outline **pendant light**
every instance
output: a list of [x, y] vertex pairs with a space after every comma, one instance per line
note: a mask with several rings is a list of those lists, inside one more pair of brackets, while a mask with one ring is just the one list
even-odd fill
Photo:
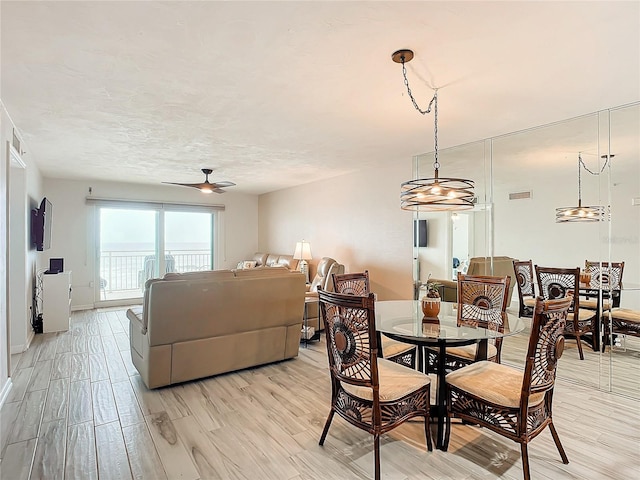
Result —
[[610, 157], [614, 155], [607, 156], [605, 163], [600, 172], [596, 174], [587, 169], [582, 160], [581, 155], [579, 151], [578, 158], [578, 206], [562, 207], [556, 209], [556, 223], [587, 223], [604, 221], [605, 213], [605, 206], [583, 206], [581, 199], [581, 168], [583, 165], [585, 169], [594, 175], [599, 175], [604, 169]]
[[407, 77], [405, 63], [410, 61], [414, 55], [413, 50], [397, 50], [392, 55], [392, 60], [397, 63], [401, 63], [404, 80], [408, 94], [416, 110], [423, 115], [431, 112], [432, 106], [434, 111], [434, 176], [429, 178], [421, 178], [407, 181], [401, 184], [401, 192], [400, 197], [402, 209], [412, 211], [451, 211], [472, 209], [474, 205], [474, 184], [473, 180], [445, 177], [440, 177], [439, 172], [440, 165], [438, 157], [438, 120], [437, 89], [426, 110], [421, 110], [412, 94]]

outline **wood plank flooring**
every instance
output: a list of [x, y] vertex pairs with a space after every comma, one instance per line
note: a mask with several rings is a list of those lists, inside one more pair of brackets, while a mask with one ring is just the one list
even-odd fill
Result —
[[[12, 357], [13, 388], [0, 413], [0, 476], [1, 480], [38, 479], [268, 479], [287, 480], [371, 478], [373, 471], [372, 437], [335, 417], [324, 447], [317, 444], [328, 410], [330, 390], [324, 341], [310, 344], [296, 359], [151, 391], [146, 389], [131, 362], [127, 335], [128, 325], [124, 309], [105, 309], [73, 313], [70, 332], [37, 335], [28, 351]], [[535, 479], [606, 479], [637, 478], [640, 453], [640, 401], [560, 380], [554, 399], [554, 419], [570, 463], [562, 464], [550, 434], [544, 431], [529, 447], [532, 474]], [[427, 452], [421, 422], [411, 422], [382, 437], [381, 446], [383, 479], [522, 479], [522, 471], [519, 446], [491, 432], [471, 426], [454, 423], [449, 452]], [[524, 355], [522, 342], [514, 337], [503, 352], [515, 362]], [[574, 352], [569, 348], [560, 362], [561, 366]]]

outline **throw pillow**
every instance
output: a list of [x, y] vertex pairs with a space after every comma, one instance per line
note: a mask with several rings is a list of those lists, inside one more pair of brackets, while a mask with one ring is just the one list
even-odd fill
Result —
[[248, 269], [255, 268], [257, 262], [255, 261], [244, 261], [242, 267], [242, 269]]

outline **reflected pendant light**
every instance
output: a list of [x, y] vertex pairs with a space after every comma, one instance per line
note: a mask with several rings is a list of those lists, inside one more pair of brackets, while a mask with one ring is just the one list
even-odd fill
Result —
[[556, 223], [582, 223], [603, 221], [605, 214], [605, 206], [583, 206], [581, 200], [581, 167], [582, 163], [581, 152], [578, 155], [578, 205], [576, 206], [556, 208]]
[[402, 209], [412, 211], [445, 211], [466, 210], [474, 207], [474, 182], [467, 179], [440, 177], [439, 172], [440, 164], [438, 158], [438, 120], [437, 89], [426, 110], [420, 109], [412, 94], [407, 77], [405, 63], [410, 61], [414, 55], [411, 50], [398, 50], [392, 54], [393, 61], [402, 64], [403, 75], [408, 94], [416, 110], [423, 115], [431, 112], [432, 106], [434, 111], [434, 176], [430, 178], [421, 178], [407, 181], [401, 184], [400, 200]]

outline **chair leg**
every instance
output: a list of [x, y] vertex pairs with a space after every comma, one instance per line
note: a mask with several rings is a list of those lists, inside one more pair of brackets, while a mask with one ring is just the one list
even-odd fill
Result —
[[525, 443], [521, 443], [521, 453], [523, 466], [524, 480], [530, 480], [530, 474], [528, 454], [528, 445]]
[[375, 473], [375, 480], [380, 480], [380, 437], [378, 433], [374, 434], [374, 447], [375, 467], [374, 465]]
[[556, 430], [554, 424], [551, 422], [549, 425], [550, 430], [555, 443], [564, 464], [568, 464], [570, 462], [569, 461], [563, 448]]
[[[430, 407], [429, 400], [427, 402], [425, 413], [425, 434], [427, 443], [427, 447], [428, 451], [432, 451], [433, 449], [431, 434], [430, 421]], [[427, 394], [427, 400], [430, 399], [430, 392], [429, 394], [430, 389], [428, 387]]]
[[575, 336], [576, 338], [579, 354], [580, 360], [584, 360], [584, 358], [581, 341], [580, 334], [578, 333], [577, 332]]
[[451, 394], [449, 388], [447, 388], [447, 406], [445, 426], [445, 434], [442, 447], [442, 451], [447, 451], [450, 438], [451, 426]]
[[319, 445], [323, 445], [330, 426], [332, 419], [334, 415], [334, 410], [335, 409], [331, 408], [322, 433], [319, 443]]

